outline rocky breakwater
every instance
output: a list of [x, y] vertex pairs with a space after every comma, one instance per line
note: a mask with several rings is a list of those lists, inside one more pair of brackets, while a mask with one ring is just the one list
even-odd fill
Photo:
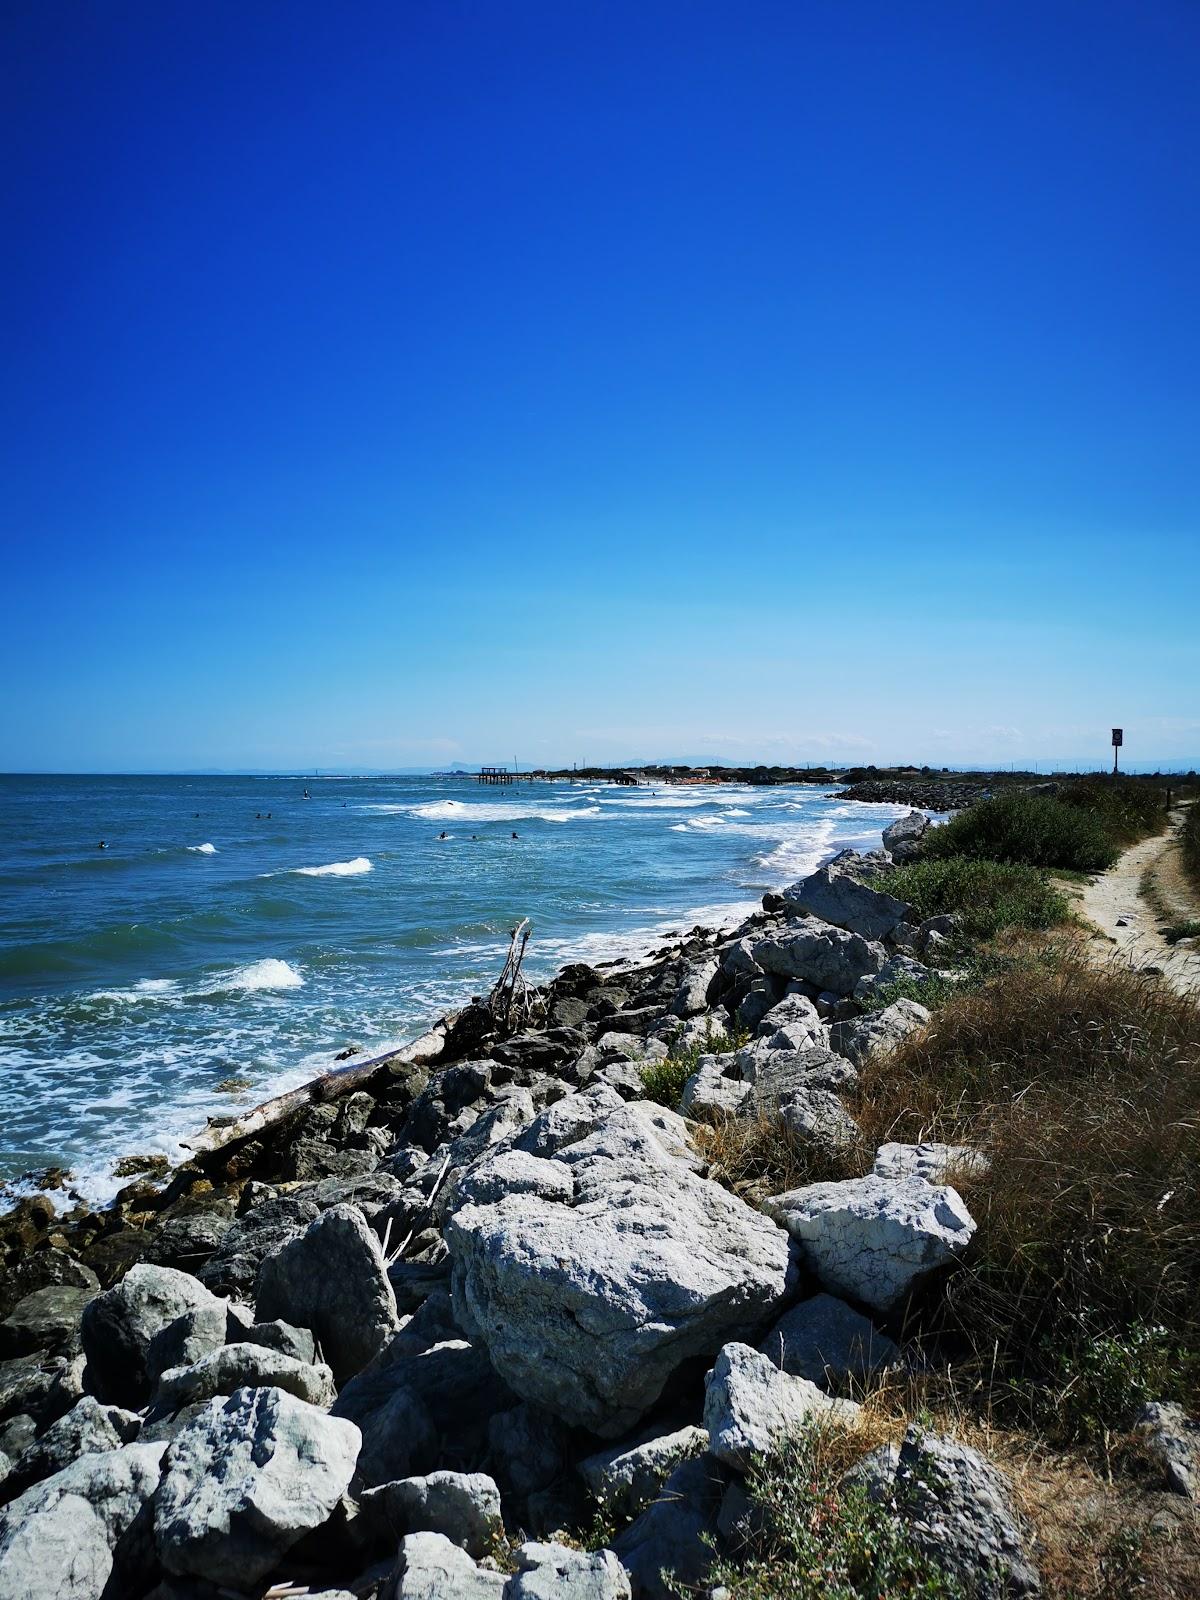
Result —
[[[912, 1297], [931, 1295], [969, 1246], [975, 1223], [948, 1177], [971, 1153], [886, 1145], [864, 1176], [799, 1186], [752, 1206], [709, 1173], [702, 1134], [729, 1119], [760, 1119], [831, 1153], [862, 1142], [844, 1098], [863, 1062], [929, 1020], [912, 1000], [866, 1010], [863, 1000], [898, 974], [918, 981], [933, 928], [869, 885], [870, 862], [843, 855], [729, 935], [699, 930], [637, 964], [568, 968], [538, 996], [541, 1021], [514, 1035], [481, 1003], [438, 1026], [433, 1043], [207, 1134], [186, 1168], [130, 1186], [111, 1213], [54, 1218], [27, 1207], [6, 1222], [0, 1381], [0, 1600], [264, 1596], [276, 1583], [329, 1600], [666, 1596], [676, 1583], [702, 1586], [715, 1549], [733, 1549], [752, 1509], [743, 1475], [797, 1428], [855, 1428], [858, 1408], [845, 1389], [908, 1357], [902, 1340]], [[875, 1491], [920, 1544], [979, 1594], [1030, 1593], [1038, 1586], [1026, 1536], [994, 1467], [955, 1441], [913, 1429], [900, 1447], [868, 1463]], [[646, 1095], [671, 1061], [693, 1065], [675, 1110]], [[563, 1531], [588, 1527], [599, 1503], [613, 1522], [609, 1548], [584, 1550]]]
[[993, 786], [984, 778], [944, 777], [925, 778], [900, 778], [868, 779], [852, 783], [840, 791], [839, 799], [872, 803], [906, 804], [911, 807], [943, 812], [959, 810], [989, 796]]

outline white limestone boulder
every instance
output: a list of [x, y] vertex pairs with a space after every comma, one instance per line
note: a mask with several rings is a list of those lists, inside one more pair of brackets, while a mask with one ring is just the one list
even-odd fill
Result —
[[134, 1444], [98, 1453], [84, 1454], [66, 1468], [25, 1491], [0, 1512], [0, 1593], [10, 1600], [99, 1600], [109, 1592], [124, 1540], [158, 1486], [165, 1444]]
[[786, 1374], [767, 1356], [745, 1344], [734, 1342], [724, 1346], [707, 1376], [703, 1416], [712, 1456], [743, 1473], [758, 1458], [770, 1453], [786, 1435], [814, 1420], [851, 1425], [861, 1409], [854, 1402], [829, 1396], [806, 1379]]
[[1001, 1472], [975, 1449], [912, 1425], [908, 1430], [900, 1450], [894, 1485], [894, 1504], [914, 1542], [980, 1600], [1012, 1600], [1040, 1592], [1039, 1575], [1030, 1555], [1025, 1530], [1012, 1505], [1009, 1484]]
[[154, 1377], [149, 1360], [150, 1348], [156, 1336], [185, 1314], [203, 1307], [223, 1330], [227, 1306], [191, 1275], [166, 1267], [140, 1263], [132, 1267], [119, 1283], [93, 1298], [83, 1310], [81, 1329], [90, 1389], [100, 1400], [135, 1409], [146, 1403]]
[[945, 1183], [950, 1175], [961, 1173], [973, 1177], [983, 1177], [989, 1169], [988, 1159], [982, 1152], [968, 1146], [926, 1141], [915, 1145], [893, 1142], [884, 1143], [877, 1150], [872, 1170], [875, 1176], [893, 1179], [916, 1176], [934, 1184]]
[[884, 940], [904, 921], [909, 909], [908, 904], [861, 882], [848, 872], [830, 863], [784, 890], [783, 897], [788, 913], [814, 917], [871, 940]]
[[154, 1411], [161, 1416], [221, 1395], [229, 1395], [242, 1388], [276, 1387], [318, 1407], [329, 1408], [335, 1396], [333, 1373], [325, 1364], [301, 1362], [276, 1350], [252, 1343], [234, 1343], [222, 1347], [189, 1366], [170, 1369], [160, 1378], [154, 1397]]
[[371, 1523], [391, 1535], [393, 1545], [397, 1533], [435, 1532], [442, 1535], [476, 1559], [488, 1553], [503, 1533], [500, 1493], [495, 1481], [485, 1474], [440, 1470], [429, 1474], [386, 1483], [368, 1491], [360, 1498], [360, 1512]]
[[957, 1192], [952, 1187], [932, 1185], [917, 1177], [894, 1180], [870, 1176], [846, 1181], [813, 1184], [767, 1199], [763, 1209], [784, 1227], [799, 1246], [805, 1264], [825, 1289], [882, 1312], [897, 1306], [916, 1285], [963, 1254], [977, 1226]]
[[718, 960], [712, 957], [689, 968], [680, 982], [673, 998], [671, 1009], [674, 1015], [681, 1018], [689, 1018], [703, 1013], [707, 1007], [708, 989], [718, 970]]
[[758, 1347], [781, 1371], [806, 1379], [827, 1390], [849, 1382], [862, 1382], [874, 1373], [896, 1364], [900, 1353], [895, 1343], [866, 1317], [835, 1296], [820, 1292], [789, 1309]]
[[257, 1317], [261, 1320], [281, 1319], [311, 1330], [318, 1341], [339, 1385], [362, 1369], [384, 1346], [399, 1327], [395, 1296], [388, 1277], [379, 1240], [356, 1206], [337, 1203], [306, 1226], [303, 1232], [266, 1257], [259, 1268], [256, 1296]]
[[863, 974], [879, 972], [888, 954], [881, 943], [867, 940], [857, 933], [813, 919], [806, 919], [794, 927], [758, 941], [753, 948], [754, 960], [764, 972], [788, 979], [798, 979], [838, 996], [849, 996]]
[[216, 1397], [175, 1436], [169, 1447], [155, 1501], [154, 1520], [157, 1549], [164, 1568], [173, 1575], [201, 1577], [240, 1590], [266, 1576], [298, 1538], [324, 1523], [351, 1482], [362, 1438], [355, 1424], [331, 1416], [277, 1388], [243, 1388], [228, 1398]]
[[677, 1466], [707, 1450], [709, 1437], [703, 1428], [688, 1425], [669, 1434], [657, 1435], [592, 1454], [579, 1463], [578, 1470], [595, 1499], [605, 1508], [624, 1514], [635, 1514], [655, 1498], [665, 1480]]
[[921, 811], [913, 809], [887, 826], [882, 832], [882, 844], [898, 865], [912, 859], [919, 854], [923, 840], [931, 825], [929, 817]]
[[874, 1057], [884, 1055], [895, 1049], [911, 1035], [926, 1026], [932, 1018], [929, 1010], [917, 1002], [901, 998], [880, 1011], [833, 1023], [830, 1035], [831, 1048], [861, 1067]]
[[695, 1117], [714, 1114], [737, 1115], [750, 1093], [750, 1086], [736, 1075], [736, 1057], [730, 1054], [700, 1057], [696, 1072], [685, 1081], [680, 1102], [682, 1111], [688, 1116]]
[[717, 1349], [730, 1337], [763, 1322], [785, 1291], [791, 1274], [788, 1238], [775, 1224], [715, 1183], [700, 1177], [676, 1151], [687, 1137], [683, 1120], [640, 1103], [604, 1108], [580, 1094], [550, 1107], [559, 1134], [551, 1141], [535, 1123], [521, 1138], [527, 1155], [544, 1148], [553, 1155], [523, 1162], [519, 1190], [507, 1191], [496, 1175], [505, 1153], [486, 1155], [460, 1182], [457, 1207], [444, 1224], [452, 1262], [455, 1318], [468, 1335], [485, 1345], [497, 1371], [517, 1394], [571, 1423], [613, 1438], [630, 1429], [657, 1399], [670, 1375], [685, 1360]]

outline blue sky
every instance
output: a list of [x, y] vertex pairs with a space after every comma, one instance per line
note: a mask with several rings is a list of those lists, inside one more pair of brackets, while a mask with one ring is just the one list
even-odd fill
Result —
[[1123, 722], [1130, 762], [1200, 761], [1200, 312], [1198, 308], [1200, 8], [1178, 3], [705, 3], [226, 3], [15, 3], [3, 14], [4, 293], [2, 769], [111, 770], [625, 760], [659, 756], [936, 762], [1105, 757], [1109, 725]]

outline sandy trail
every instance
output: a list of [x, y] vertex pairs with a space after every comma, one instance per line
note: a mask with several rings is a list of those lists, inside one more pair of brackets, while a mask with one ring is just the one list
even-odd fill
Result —
[[[1116, 952], [1134, 969], [1160, 968], [1165, 982], [1180, 993], [1200, 994], [1200, 940], [1190, 940], [1171, 946], [1159, 931], [1164, 925], [1200, 918], [1200, 900], [1182, 872], [1176, 833], [1186, 808], [1173, 808], [1168, 831], [1127, 849], [1112, 867], [1074, 894], [1079, 910], [1099, 931], [1091, 946], [1099, 958], [1108, 959]], [[1157, 905], [1147, 898], [1142, 885], [1149, 885]], [[1109, 941], [1112, 950], [1101, 943], [1101, 937]]]

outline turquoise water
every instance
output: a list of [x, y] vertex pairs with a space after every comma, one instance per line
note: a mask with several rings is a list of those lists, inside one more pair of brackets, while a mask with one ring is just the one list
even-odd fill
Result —
[[[352, 1043], [373, 1053], [412, 1037], [444, 1010], [489, 987], [502, 963], [509, 928], [523, 915], [533, 921], [530, 969], [545, 976], [569, 959], [599, 960], [647, 949], [670, 930], [744, 916], [765, 889], [793, 880], [845, 844], [870, 846], [900, 807], [841, 803], [829, 789], [714, 786], [651, 790], [545, 783], [495, 790], [458, 778], [319, 779], [278, 778], [6, 777], [0, 777], [0, 1179], [55, 1164], [71, 1167], [78, 1190], [94, 1200], [112, 1196], [112, 1162], [130, 1151], [181, 1155], [180, 1140], [213, 1113], [229, 1113], [310, 1078]], [[233, 1077], [250, 1083], [238, 1093], [217, 1087]]]

